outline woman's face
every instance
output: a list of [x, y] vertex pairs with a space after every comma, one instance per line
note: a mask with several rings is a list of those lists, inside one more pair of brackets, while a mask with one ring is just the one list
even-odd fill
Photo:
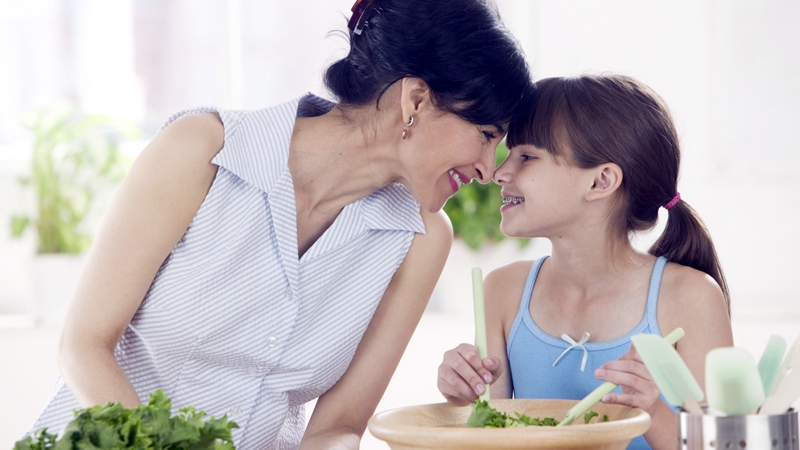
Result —
[[555, 157], [546, 150], [530, 145], [519, 145], [510, 149], [508, 157], [495, 171], [494, 181], [501, 186], [504, 204], [501, 208], [502, 218], [500, 229], [505, 235], [519, 237], [545, 237], [549, 238], [560, 236], [571, 224], [580, 223], [579, 217], [584, 205], [583, 200], [588, 187], [591, 186], [592, 173], [588, 170], [574, 166], [561, 157]]
[[408, 135], [400, 149], [406, 170], [403, 182], [423, 208], [431, 212], [439, 211], [448, 199], [454, 195], [463, 184], [467, 184], [475, 179], [484, 184], [491, 181], [494, 169], [496, 149], [506, 131], [490, 125], [484, 126], [475, 125], [451, 113], [435, 111], [416, 118], [414, 124], [408, 128]]

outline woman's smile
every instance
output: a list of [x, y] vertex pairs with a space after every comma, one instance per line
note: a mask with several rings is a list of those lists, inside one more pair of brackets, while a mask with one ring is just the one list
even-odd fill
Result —
[[450, 183], [454, 194], [458, 191], [461, 186], [465, 184], [468, 184], [472, 181], [467, 176], [459, 172], [454, 169], [448, 171]]

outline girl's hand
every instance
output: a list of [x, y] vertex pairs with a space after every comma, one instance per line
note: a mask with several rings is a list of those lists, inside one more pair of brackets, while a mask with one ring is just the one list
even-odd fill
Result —
[[622, 387], [622, 394], [616, 393], [609, 394], [602, 398], [603, 403], [614, 403], [643, 409], [652, 415], [660, 400], [660, 391], [632, 344], [630, 350], [618, 360], [606, 363], [595, 371], [595, 377], [601, 380], [612, 382]]
[[486, 389], [486, 385], [494, 382], [504, 370], [497, 357], [488, 357], [481, 360], [477, 349], [474, 345], [466, 344], [461, 344], [454, 349], [447, 351], [444, 355], [443, 361], [438, 370], [438, 379], [437, 384], [440, 391], [448, 402], [461, 406], [474, 402]]

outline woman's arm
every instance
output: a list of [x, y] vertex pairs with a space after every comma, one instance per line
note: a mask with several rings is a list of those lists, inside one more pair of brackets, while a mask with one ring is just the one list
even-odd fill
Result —
[[119, 400], [126, 408], [139, 404], [139, 397], [114, 357], [115, 347], [143, 299], [163, 261], [183, 235], [204, 199], [216, 174], [216, 166], [209, 162], [222, 147], [223, 129], [218, 117], [212, 113], [180, 118], [162, 130], [138, 157], [116, 193], [99, 229], [81, 273], [66, 314], [58, 349], [58, 361], [61, 374], [71, 391], [84, 407]]
[[379, 402], [423, 313], [448, 256], [453, 237], [449, 221], [442, 212], [433, 214], [422, 211], [422, 216], [427, 233], [416, 235], [404, 260], [391, 280], [347, 370], [335, 385], [318, 399], [301, 444], [301, 449], [357, 449], [367, 424]]

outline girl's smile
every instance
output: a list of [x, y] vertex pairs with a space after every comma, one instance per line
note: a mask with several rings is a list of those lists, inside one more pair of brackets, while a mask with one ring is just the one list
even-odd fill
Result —
[[494, 181], [502, 187], [503, 206], [499, 209], [503, 216], [501, 223], [501, 231], [508, 236], [527, 237], [546, 237], [564, 232], [564, 227], [573, 228], [576, 223], [583, 223], [578, 218], [581, 213], [585, 187], [591, 185], [591, 171], [579, 168], [571, 164], [563, 158], [554, 156], [546, 150], [530, 145], [519, 145], [509, 149], [509, 154], [505, 161], [495, 170]]
[[504, 191], [501, 193], [502, 197], [503, 205], [500, 210], [503, 212], [509, 209], [521, 204], [525, 201], [524, 197], [508, 193]]

